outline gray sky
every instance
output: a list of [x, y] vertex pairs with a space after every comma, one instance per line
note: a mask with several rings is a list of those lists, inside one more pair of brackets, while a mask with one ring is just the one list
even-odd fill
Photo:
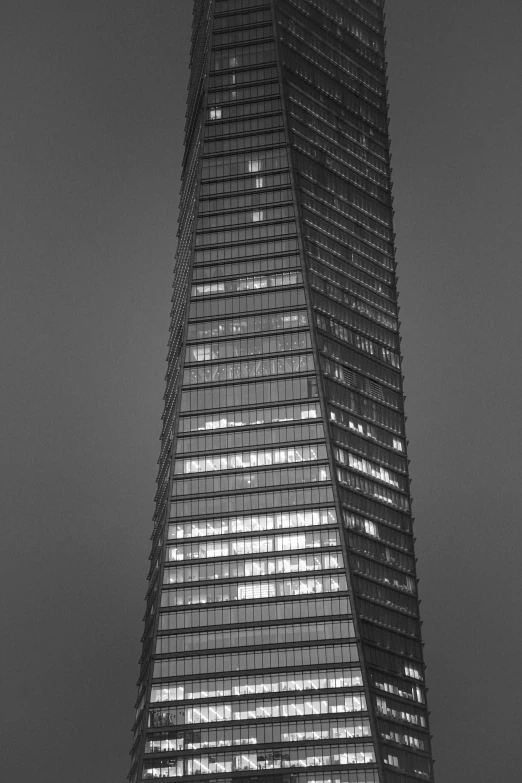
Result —
[[[191, 9], [191, 0], [49, 0], [37, 3], [4, 3], [1, 24], [2, 260], [2, 456], [4, 527], [0, 567], [3, 581], [3, 776], [10, 783], [112, 783], [126, 779], [146, 584], [175, 243]], [[519, 557], [521, 534], [520, 359], [522, 102], [520, 96], [522, 7], [519, 0], [387, 0], [391, 127], [404, 365], [419, 570], [438, 783], [515, 781], [519, 770], [521, 601]]]

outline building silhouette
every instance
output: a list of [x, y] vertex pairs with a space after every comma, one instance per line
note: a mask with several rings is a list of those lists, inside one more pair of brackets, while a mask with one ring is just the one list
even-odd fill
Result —
[[215, 783], [402, 783], [433, 779], [414, 551], [401, 366], [388, 132], [383, 0], [195, 0], [180, 218], [157, 495], [130, 781], [178, 777]]

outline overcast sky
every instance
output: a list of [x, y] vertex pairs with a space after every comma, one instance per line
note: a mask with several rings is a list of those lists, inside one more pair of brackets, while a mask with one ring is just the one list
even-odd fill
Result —
[[[7, 1], [0, 18], [1, 108], [2, 318], [2, 419], [3, 530], [0, 572], [2, 577], [3, 779], [12, 783], [123, 783], [128, 768], [154, 496], [176, 229], [191, 10], [191, 0], [51, 0], [21, 3]], [[438, 783], [515, 781], [520, 770], [521, 524], [521, 271], [522, 7], [519, 0], [387, 0], [390, 107], [404, 365], [424, 637]]]

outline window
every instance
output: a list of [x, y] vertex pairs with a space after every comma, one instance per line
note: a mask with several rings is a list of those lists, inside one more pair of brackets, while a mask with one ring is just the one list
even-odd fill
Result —
[[204, 250], [197, 250], [195, 256], [195, 264], [206, 264], [210, 262], [219, 262], [228, 261], [234, 259], [241, 259], [271, 255], [298, 251], [298, 244], [296, 238], [288, 238], [269, 241], [260, 241], [254, 244], [250, 242], [246, 244], [228, 245], [224, 247], [214, 248], [208, 248]]
[[[247, 173], [255, 173], [272, 169], [282, 169], [287, 167], [287, 155], [285, 147], [257, 151], [255, 160], [251, 158], [252, 152], [205, 158], [202, 163], [202, 178], [205, 180], [239, 175]], [[279, 104], [279, 98], [263, 102], [272, 105]]]
[[[345, 261], [346, 254], [342, 257], [321, 247], [314, 246], [310, 242], [308, 246], [311, 269], [337, 284], [337, 290], [330, 286], [326, 290], [329, 296], [352, 305], [351, 293], [372, 305], [368, 310], [362, 309], [368, 316], [390, 328], [397, 329], [397, 307], [391, 290], [385, 291], [383, 285], [352, 264]], [[390, 315], [383, 318], [378, 314], [382, 311]], [[343, 296], [341, 291], [350, 291], [349, 296]]]
[[252, 337], [244, 339], [189, 345], [186, 354], [186, 363], [232, 359], [247, 356], [260, 356], [268, 354], [277, 354], [310, 349], [311, 343], [309, 331], [282, 333], [264, 337]]
[[286, 312], [261, 314], [256, 316], [246, 316], [216, 321], [207, 321], [195, 323], [189, 323], [188, 334], [189, 340], [213, 337], [221, 337], [280, 330], [288, 330], [308, 325], [307, 313], [304, 311]]
[[333, 503], [333, 491], [331, 485], [319, 486], [314, 486], [294, 488], [285, 488], [267, 492], [254, 492], [246, 494], [185, 498], [173, 501], [171, 505], [171, 516], [178, 518], [183, 517], [197, 517], [201, 515], [211, 514], [216, 515], [254, 512], [268, 508], [284, 509], [329, 503]]
[[[248, 176], [241, 179], [230, 179], [207, 182], [201, 184], [200, 194], [202, 198], [210, 196], [218, 196], [233, 193], [238, 193], [251, 190], [256, 188], [271, 187], [277, 187], [289, 184], [290, 178], [288, 172], [268, 174], [263, 177]], [[221, 126], [216, 125], [211, 127], [217, 128]]]
[[336, 446], [334, 449], [334, 457], [342, 464], [348, 465], [351, 468], [371, 476], [390, 485], [408, 491], [408, 482], [406, 477], [398, 475], [386, 469], [379, 465], [362, 458]]
[[[294, 216], [294, 212], [293, 205], [286, 204], [282, 206], [271, 206], [262, 210], [260, 209], [244, 211], [228, 211], [218, 215], [214, 214], [212, 215], [199, 217], [197, 226], [199, 232], [203, 231], [207, 232], [216, 228], [233, 227], [260, 221], [268, 220], [272, 221], [279, 220], [286, 220]], [[212, 235], [202, 234], [200, 244], [209, 244]], [[250, 198], [249, 200], [253, 205], [257, 207], [262, 198], [256, 199]], [[247, 199], [243, 198], [242, 201], [246, 203]], [[238, 232], [234, 232], [234, 236]], [[243, 232], [239, 232], [241, 236]]]
[[[280, 188], [282, 189], [265, 191], [262, 193], [251, 193], [218, 198], [214, 198], [201, 201], [199, 206], [200, 214], [204, 214], [214, 212], [222, 212], [230, 210], [237, 210], [264, 205], [275, 204], [292, 201], [292, 191], [288, 188]], [[252, 271], [263, 271], [258, 268]], [[299, 264], [299, 255], [296, 260]], [[277, 267], [271, 267], [272, 270]]]
[[[353, 319], [352, 328], [348, 328], [339, 324], [331, 318], [326, 318], [317, 312], [316, 317], [317, 326], [325, 332], [333, 335], [344, 342], [379, 359], [396, 368], [400, 367], [399, 355], [381, 346], [353, 331], [353, 326], [360, 328], [365, 328], [367, 332], [373, 330], [367, 329], [363, 323], [356, 317]], [[369, 390], [369, 394], [375, 396], [379, 393], [382, 399], [382, 392], [378, 392], [379, 386], [375, 382]], [[343, 351], [337, 351], [339, 356], [343, 355]], [[372, 384], [372, 381], [367, 381], [368, 384]]]
[[[214, 45], [219, 46], [234, 43], [272, 37], [272, 27], [270, 26], [241, 29], [237, 29], [234, 31], [220, 33], [214, 32], [213, 38]], [[236, 67], [237, 63], [235, 63], [232, 67]], [[233, 59], [236, 60], [235, 56]]]
[[361, 669], [349, 669], [287, 672], [215, 679], [178, 682], [174, 683], [161, 683], [153, 685], [151, 693], [151, 702], [178, 701], [205, 698], [215, 698], [256, 694], [314, 690], [323, 689], [342, 689], [363, 686]]
[[203, 283], [192, 285], [191, 292], [191, 296], [195, 297], [204, 296], [220, 295], [231, 293], [240, 293], [246, 291], [285, 286], [296, 285], [302, 283], [301, 271], [295, 271], [293, 272], [283, 272], [278, 274], [266, 275], [260, 275], [238, 278], [230, 280]]
[[373, 672], [372, 677], [375, 687], [403, 698], [412, 700], [423, 704], [425, 701], [423, 692], [420, 687], [403, 681], [397, 678], [375, 672]]
[[346, 526], [363, 532], [373, 537], [380, 538], [377, 523], [352, 513], [345, 510], [344, 509], [343, 514]]
[[[273, 122], [258, 122], [258, 125], [264, 125], [268, 128], [281, 126], [281, 120], [277, 115], [273, 115], [268, 118], [255, 118], [226, 123], [210, 127], [204, 147], [205, 155], [223, 154], [222, 153], [266, 146], [276, 146], [285, 143], [285, 136], [282, 130], [223, 138], [223, 136], [228, 136], [226, 129], [233, 133], [240, 129], [232, 126], [242, 126], [247, 131], [254, 123], [254, 119], [269, 119]], [[250, 112], [246, 112], [246, 106], [242, 105], [234, 108], [228, 107], [223, 108], [223, 118], [240, 117], [246, 114], [252, 113], [252, 106]], [[267, 108], [265, 101], [263, 108]]]
[[[146, 763], [143, 769], [143, 779], [211, 774], [227, 772], [248, 771], [290, 768], [317, 767], [335, 765], [367, 764], [376, 762], [372, 744], [356, 744], [354, 745], [329, 745], [254, 750], [250, 752], [226, 753], [220, 752], [197, 757], [161, 759]], [[364, 780], [357, 773], [357, 781]], [[364, 781], [371, 780], [365, 776]], [[371, 781], [375, 780], [372, 774]]]
[[280, 464], [306, 462], [326, 458], [326, 447], [322, 445], [299, 445], [267, 450], [199, 456], [175, 461], [174, 474], [184, 474], [237, 469], [241, 468], [262, 467]]
[[230, 493], [240, 490], [250, 490], [330, 481], [329, 465], [321, 464], [258, 471], [254, 472], [229, 473], [215, 475], [209, 474], [195, 478], [175, 479], [172, 488], [173, 496], [214, 494], [224, 492]]
[[[331, 615], [346, 615], [351, 613], [350, 604], [348, 597], [329, 596], [318, 598], [287, 598], [283, 601], [272, 601], [261, 603], [232, 604], [209, 608], [205, 607], [193, 609], [178, 609], [174, 612], [161, 611], [160, 622], [163, 630], [199, 629], [209, 626], [218, 626], [223, 627], [229, 625], [284, 620], [325, 618]], [[162, 673], [161, 667], [155, 670], [154, 677], [166, 677], [171, 675]]]
[[232, 582], [216, 585], [162, 591], [162, 607], [170, 607], [234, 601], [242, 601], [266, 598], [342, 592], [347, 590], [346, 576], [341, 574], [333, 576], [297, 577], [290, 579], [276, 579], [236, 583]]
[[348, 664], [360, 661], [356, 643], [335, 643], [335, 644], [304, 646], [285, 648], [262, 649], [240, 652], [235, 650], [224, 653], [216, 653], [157, 660], [155, 664], [154, 677], [173, 677], [196, 676], [208, 674], [213, 676], [219, 672], [236, 674], [250, 670], [282, 669], [297, 666], [313, 666], [335, 664]]
[[[419, 609], [417, 600], [413, 597], [389, 588], [381, 584], [355, 576], [354, 579], [354, 589], [362, 596], [375, 600], [392, 608], [397, 609], [413, 616], [418, 617]], [[404, 667], [402, 659], [399, 666], [394, 666], [394, 670], [400, 674], [403, 673]], [[376, 665], [381, 666], [383, 665], [380, 658], [376, 661]], [[383, 668], [392, 668], [389, 664]]]
[[372, 540], [349, 532], [348, 536], [349, 544], [353, 549], [357, 550], [374, 559], [382, 561], [388, 564], [409, 572], [415, 574], [414, 560], [411, 556], [395, 549], [391, 549], [378, 541]]
[[147, 763], [143, 769], [143, 778], [146, 779], [159, 778], [182, 777], [184, 773], [183, 772], [184, 762], [182, 758], [172, 758], [165, 760], [158, 760], [153, 763]]
[[289, 722], [267, 723], [248, 723], [227, 728], [200, 728], [197, 732], [171, 731], [155, 734], [147, 741], [145, 753], [154, 753], [188, 749], [198, 750], [204, 748], [221, 747], [239, 745], [253, 745], [286, 742], [296, 742], [331, 739], [351, 739], [371, 736], [369, 719], [361, 717], [346, 717], [337, 719], [333, 718], [318, 720], [302, 720]]
[[[309, 404], [282, 406], [268, 408], [250, 409], [210, 414], [199, 416], [180, 418], [179, 433], [225, 429], [230, 428], [234, 429], [251, 426], [321, 418], [318, 403], [307, 403]], [[178, 449], [183, 441], [178, 439]], [[321, 428], [321, 436], [324, 432]]]
[[336, 524], [336, 513], [334, 508], [328, 508], [280, 513], [252, 515], [183, 523], [171, 524], [169, 528], [169, 539], [197, 538], [203, 536], [219, 536], [238, 533], [246, 533], [293, 528]]
[[[371, 441], [379, 443], [386, 447], [395, 449], [396, 451], [403, 452], [402, 441], [395, 437], [390, 433], [363, 420], [357, 418], [341, 409], [330, 406], [329, 411], [330, 419], [346, 428]], [[347, 444], [347, 434], [341, 434], [341, 430], [338, 426], [335, 430], [335, 438]], [[400, 457], [398, 462], [392, 464], [404, 464]]]
[[[336, 620], [329, 622], [301, 623], [225, 630], [157, 637], [156, 650], [157, 655], [195, 650], [205, 650], [221, 648], [231, 649], [236, 647], [257, 646], [262, 646], [266, 644], [281, 644], [332, 639], [354, 638], [355, 634], [352, 620]], [[233, 709], [241, 708], [243, 704], [234, 704]]]
[[[186, 454], [194, 452], [200, 454], [212, 451], [220, 451], [231, 448], [240, 449], [269, 445], [274, 446], [289, 443], [297, 443], [305, 441], [324, 440], [324, 430], [322, 424], [312, 424], [292, 425], [283, 427], [257, 428], [252, 430], [232, 432], [219, 432], [185, 438], [178, 437], [176, 445], [176, 455]], [[258, 423], [253, 418], [252, 423]]]
[[348, 393], [341, 386], [326, 379], [326, 384], [327, 398], [335, 405], [352, 411], [360, 416], [397, 432], [402, 432], [404, 429], [404, 421], [403, 417], [388, 408], [362, 396], [352, 390]]
[[416, 710], [412, 710], [411, 708], [406, 708], [402, 705], [377, 697], [376, 700], [376, 707], [378, 712], [387, 717], [390, 717], [396, 720], [405, 721], [414, 725], [418, 725], [422, 727], [426, 727], [426, 718]]
[[210, 120], [216, 120], [221, 119], [222, 115], [222, 111], [221, 108], [211, 108], [209, 111], [209, 116]]
[[417, 594], [415, 579], [392, 568], [387, 567], [362, 557], [352, 555], [350, 559], [354, 571], [370, 578], [404, 591], [413, 595]]
[[[293, 220], [288, 222], [279, 222], [257, 227], [251, 226], [234, 230], [217, 231], [209, 233], [198, 234], [196, 238], [196, 246], [199, 247], [209, 245], [218, 245], [236, 242], [254, 241], [270, 237], [275, 237], [291, 235], [296, 233], [296, 225]], [[285, 207], [278, 210], [289, 213], [293, 211], [291, 207]]]
[[239, 721], [283, 717], [298, 717], [306, 715], [333, 714], [360, 712], [366, 710], [366, 700], [363, 692], [354, 694], [336, 695], [331, 694], [316, 698], [305, 698], [301, 697], [252, 700], [233, 703], [200, 704], [196, 707], [190, 705], [172, 710], [150, 710], [150, 726], [216, 723], [227, 721]]
[[255, 577], [271, 575], [282, 575], [300, 572], [308, 572], [318, 570], [334, 570], [343, 568], [343, 558], [340, 551], [326, 553], [291, 555], [277, 557], [230, 561], [224, 560], [198, 565], [183, 565], [175, 567], [166, 568], [163, 577], [164, 584], [170, 584], [227, 579], [232, 578]]
[[227, 771], [250, 770], [263, 770], [287, 768], [297, 768], [335, 765], [364, 764], [376, 762], [372, 744], [366, 745], [334, 746], [306, 746], [302, 748], [284, 748], [255, 750], [241, 753], [220, 753], [187, 760], [187, 767], [188, 775], [195, 774], [199, 775]]
[[178, 561], [213, 558], [241, 555], [255, 554], [307, 549], [325, 548], [340, 545], [338, 530], [319, 530], [311, 532], [299, 532], [266, 536], [255, 536], [221, 539], [176, 545], [167, 548], [167, 559], [171, 561]]
[[[315, 306], [323, 312], [337, 319], [321, 317], [321, 322], [317, 325], [322, 329], [347, 342], [351, 342], [345, 330], [338, 321], [357, 331], [362, 332], [397, 351], [400, 347], [398, 339], [395, 333], [367, 318], [368, 306], [364, 307], [365, 312], [361, 314], [353, 310], [363, 310], [356, 305], [349, 308], [333, 300], [339, 299], [339, 292], [334, 292], [334, 296], [330, 297], [330, 286], [320, 281], [318, 288], [329, 295], [325, 296], [321, 293], [314, 292], [313, 299]], [[373, 351], [368, 351], [378, 356], [384, 356], [382, 346], [374, 345]], [[320, 279], [312, 274], [312, 285]], [[357, 341], [351, 343], [357, 346]]]
[[418, 667], [408, 662], [404, 666], [404, 671], [407, 677], [411, 677], [418, 680], [423, 680], [422, 675]]
[[183, 384], [188, 385], [219, 383], [227, 381], [260, 377], [273, 375], [309, 372], [314, 369], [313, 354], [302, 354], [280, 357], [262, 358], [253, 360], [220, 364], [212, 364], [184, 369]]

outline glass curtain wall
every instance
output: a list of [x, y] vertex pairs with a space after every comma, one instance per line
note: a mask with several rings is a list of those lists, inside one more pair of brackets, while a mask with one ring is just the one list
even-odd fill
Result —
[[400, 358], [390, 184], [382, 3], [364, 0], [195, 0], [180, 220], [156, 509], [129, 781], [190, 776], [195, 781], [267, 783], [393, 783], [432, 778], [411, 520]]
[[403, 402], [393, 226], [385, 64], [383, 3], [370, 0], [280, 0], [276, 3], [291, 150], [305, 268], [311, 297], [313, 329], [317, 340], [319, 370], [325, 397], [325, 427], [333, 445], [333, 472], [349, 553], [348, 565], [365, 667], [369, 679], [384, 778], [394, 783], [419, 778], [431, 779], [432, 772], [410, 502]]

